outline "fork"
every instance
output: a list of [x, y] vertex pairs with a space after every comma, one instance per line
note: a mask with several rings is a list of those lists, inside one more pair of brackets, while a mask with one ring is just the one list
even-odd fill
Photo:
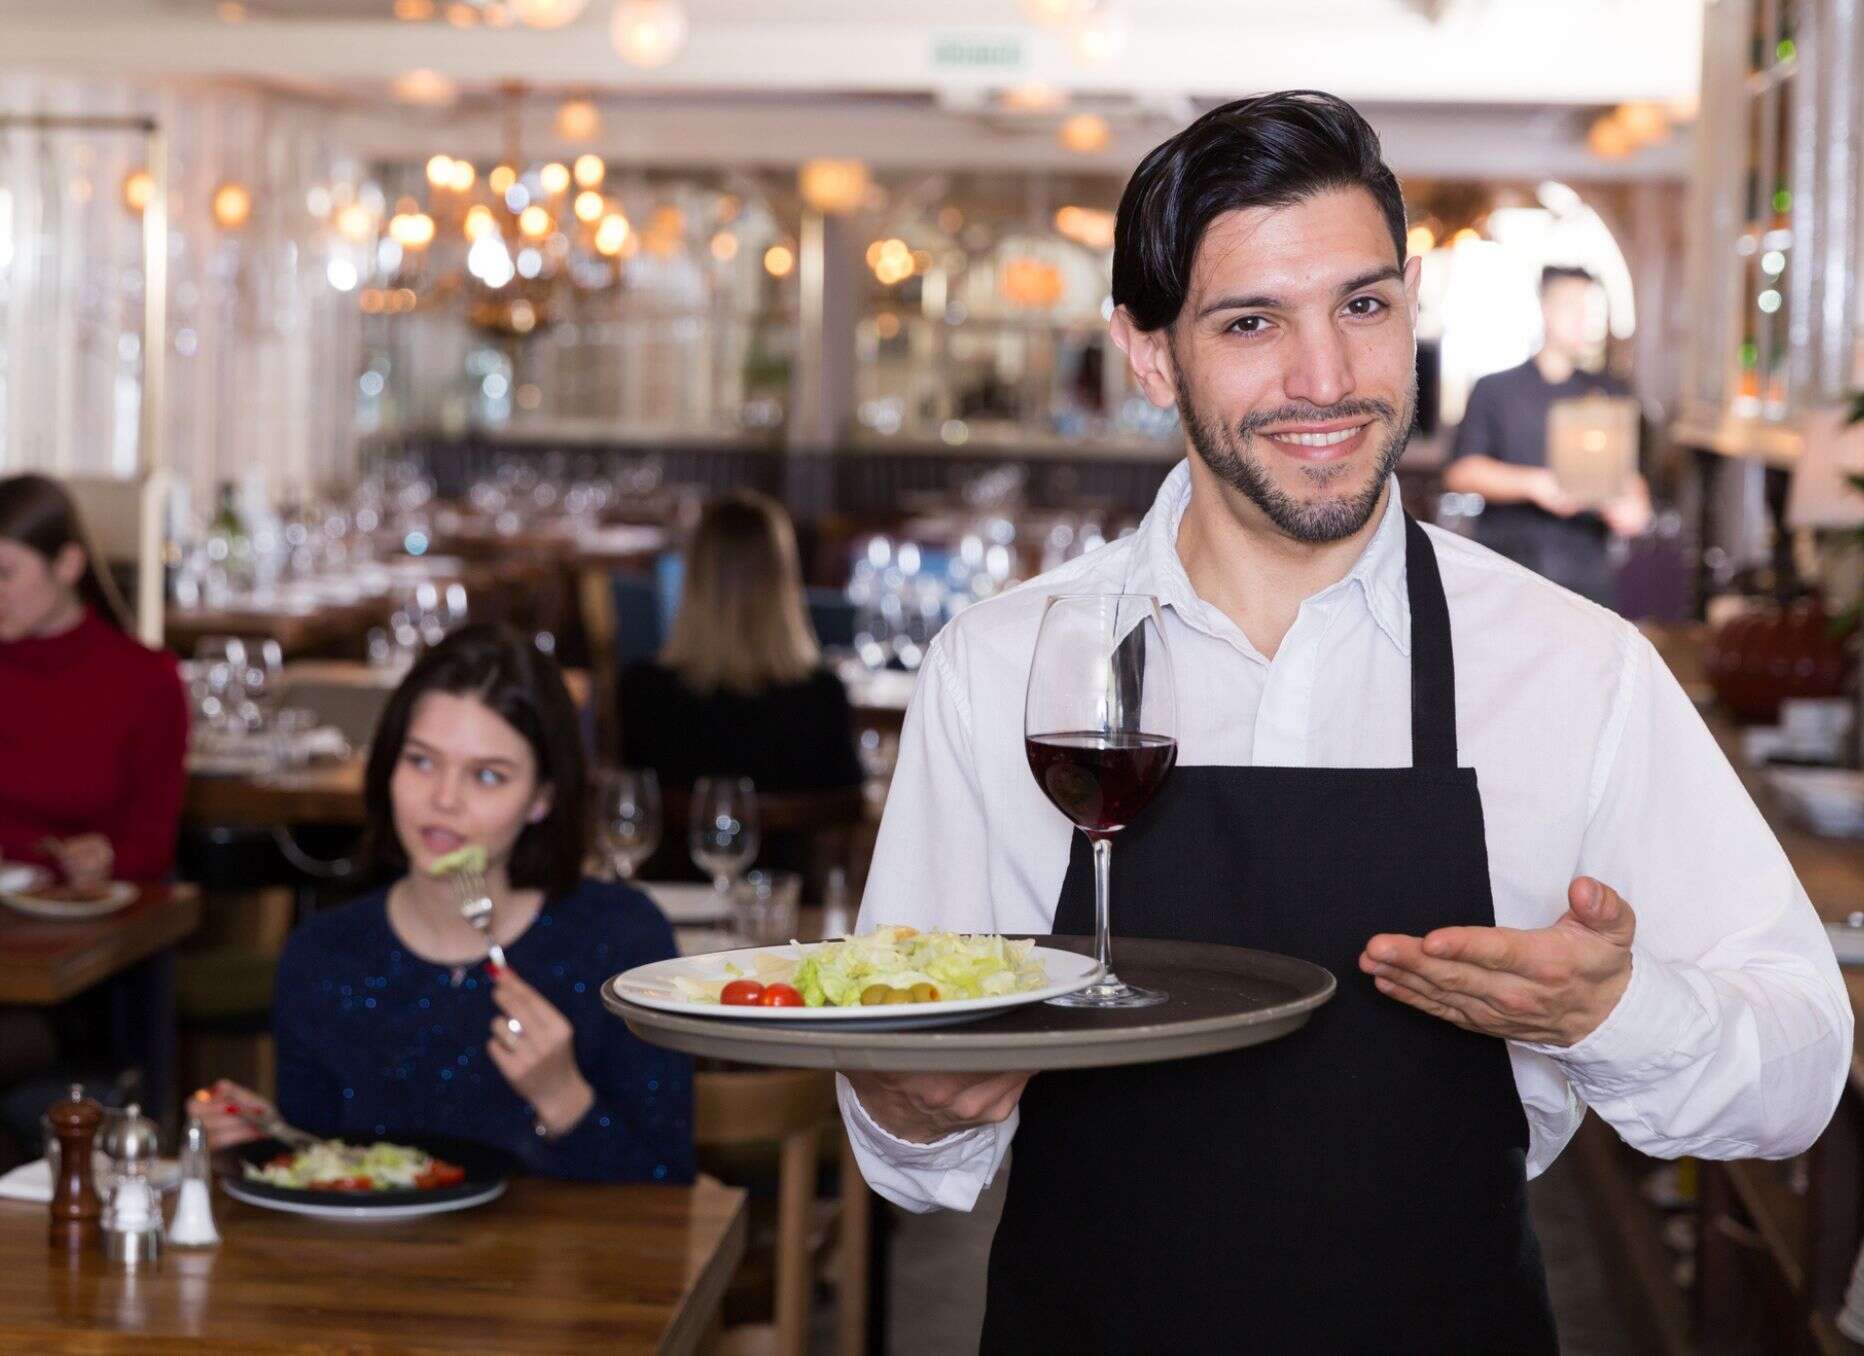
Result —
[[453, 882], [460, 893], [460, 907], [463, 918], [484, 936], [487, 946], [487, 954], [491, 964], [501, 970], [506, 968], [505, 955], [501, 946], [492, 936], [493, 903], [489, 896], [482, 872], [462, 870], [452, 873]]
[[268, 1112], [257, 1107], [234, 1101], [223, 1103], [222, 1111], [237, 1117], [266, 1136], [299, 1149], [314, 1147], [323, 1142], [320, 1138], [288, 1124], [276, 1110]]

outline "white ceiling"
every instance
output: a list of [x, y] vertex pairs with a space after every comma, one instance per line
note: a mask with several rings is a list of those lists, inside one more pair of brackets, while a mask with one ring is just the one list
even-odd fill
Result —
[[[690, 40], [670, 66], [648, 73], [623, 65], [606, 39], [611, 0], [593, 0], [579, 22], [556, 32], [396, 22], [389, 0], [245, 0], [246, 22], [223, 23], [214, 0], [0, 0], [0, 65], [134, 78], [203, 77], [249, 80], [330, 100], [357, 140], [379, 154], [416, 154], [445, 136], [460, 154], [495, 154], [504, 121], [491, 93], [514, 79], [537, 91], [539, 131], [547, 138], [547, 104], [566, 93], [591, 94], [606, 105], [609, 136], [640, 160], [780, 164], [817, 154], [863, 155], [878, 163], [1123, 169], [1201, 106], [1263, 88], [1324, 87], [1362, 104], [1385, 135], [1393, 165], [1412, 174], [1601, 178], [1681, 176], [1687, 153], [1682, 137], [1621, 162], [1597, 162], [1582, 145], [1591, 110], [1629, 100], [1692, 103], [1699, 83], [1702, 0], [1115, 0], [1131, 30], [1122, 59], [1104, 71], [1082, 67], [1065, 36], [1028, 24], [1016, 0], [690, 0]], [[1027, 82], [1051, 85], [1110, 117], [1115, 139], [1099, 156], [1071, 157], [1055, 145], [1056, 116], [1011, 118], [989, 112], [996, 91]], [[386, 95], [392, 78], [415, 67], [442, 72], [462, 90], [459, 107], [439, 112], [394, 107]], [[987, 67], [952, 63], [953, 39], [997, 54]]]

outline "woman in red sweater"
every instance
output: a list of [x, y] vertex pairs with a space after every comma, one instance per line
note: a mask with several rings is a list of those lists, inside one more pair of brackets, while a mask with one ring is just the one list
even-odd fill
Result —
[[120, 597], [95, 560], [70, 499], [58, 484], [39, 475], [0, 478], [0, 858], [55, 866], [72, 882], [161, 881], [172, 868], [185, 776], [188, 706], [173, 656], [147, 649], [127, 634]]

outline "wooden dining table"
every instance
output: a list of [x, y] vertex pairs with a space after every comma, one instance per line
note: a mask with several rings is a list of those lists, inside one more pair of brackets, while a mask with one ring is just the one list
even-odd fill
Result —
[[745, 1250], [746, 1193], [705, 1178], [691, 1186], [626, 1185], [517, 1179], [498, 1200], [480, 1208], [396, 1222], [350, 1224], [261, 1209], [216, 1194], [214, 1206], [222, 1243], [210, 1250], [167, 1249], [152, 1270], [130, 1272], [110, 1263], [96, 1245], [73, 1252], [49, 1245], [45, 1205], [0, 1201], [0, 1350], [39, 1353], [408, 1353], [666, 1353], [677, 1356], [700, 1349]]
[[135, 902], [116, 913], [90, 920], [54, 920], [30, 916], [11, 907], [0, 907], [0, 1004], [52, 1007], [106, 982], [112, 983], [112, 1041], [120, 1053], [143, 1069], [148, 1104], [159, 1117], [167, 1112], [175, 1063], [176, 1009], [173, 947], [200, 928], [201, 898], [194, 886], [179, 884], [142, 886]]

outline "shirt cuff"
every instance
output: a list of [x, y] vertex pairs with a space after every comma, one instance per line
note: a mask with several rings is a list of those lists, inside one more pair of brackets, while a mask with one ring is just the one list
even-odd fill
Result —
[[874, 1120], [846, 1078], [837, 1074], [837, 1091], [852, 1146], [869, 1185], [880, 1195], [915, 1213], [940, 1208], [969, 1212], [985, 1187], [994, 1179], [1019, 1118], [1015, 1111], [1003, 1124], [961, 1130], [929, 1143], [908, 1141], [891, 1134]]
[[1604, 1021], [1580, 1041], [1568, 1046], [1521, 1042], [1523, 1047], [1556, 1060], [1589, 1103], [1628, 1094], [1695, 1062], [1714, 1038], [1714, 1018], [1685, 973], [1689, 967], [1669, 963], [1634, 949], [1631, 976], [1626, 989]]

